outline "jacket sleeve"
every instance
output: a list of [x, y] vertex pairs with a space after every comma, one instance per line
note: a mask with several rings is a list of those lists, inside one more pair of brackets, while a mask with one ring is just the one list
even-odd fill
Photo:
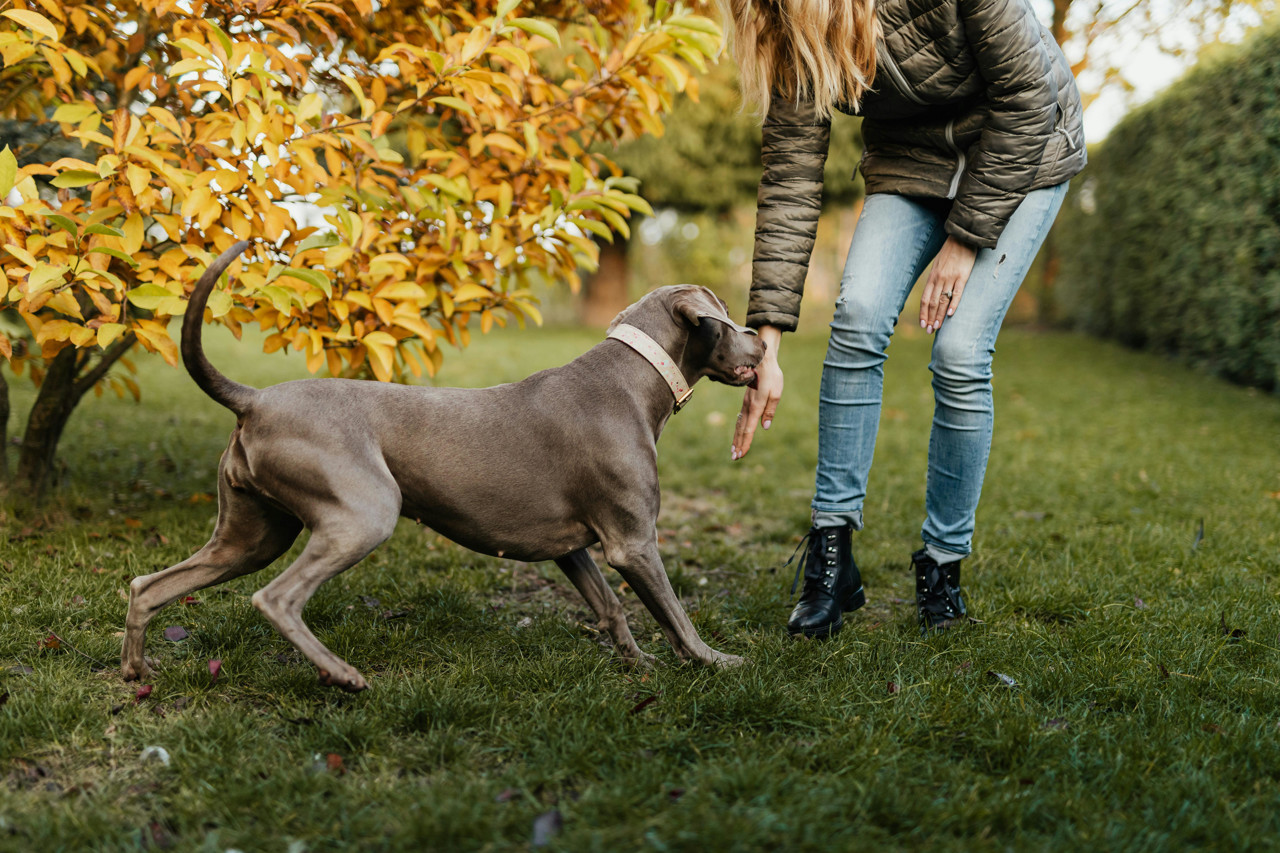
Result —
[[1041, 27], [1025, 0], [958, 0], [959, 16], [987, 87], [988, 114], [978, 141], [969, 149], [969, 161], [957, 189], [954, 206], [945, 226], [947, 233], [977, 247], [993, 247], [1013, 213], [1027, 193], [1038, 171], [1045, 148], [1054, 134], [1057, 117], [1057, 95], [1050, 52], [1041, 37]]
[[819, 119], [811, 103], [796, 103], [774, 98], [762, 128], [762, 175], [759, 186], [751, 287], [746, 325], [753, 328], [769, 324], [791, 332], [797, 325], [802, 293], [821, 208], [824, 167], [829, 145], [830, 119]]

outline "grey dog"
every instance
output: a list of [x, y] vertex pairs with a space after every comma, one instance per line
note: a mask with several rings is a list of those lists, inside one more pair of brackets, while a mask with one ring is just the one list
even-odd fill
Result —
[[[194, 555], [170, 568], [132, 580], [121, 661], [125, 680], [151, 673], [144, 651], [146, 627], [161, 608], [190, 592], [265, 568], [288, 549], [305, 526], [312, 534], [298, 559], [252, 597], [252, 603], [278, 631], [317, 667], [321, 682], [357, 692], [368, 686], [361, 674], [320, 642], [301, 619], [304, 605], [323, 582], [352, 566], [392, 535], [399, 516], [412, 518], [473, 551], [525, 561], [554, 560], [582, 595], [624, 658], [649, 661], [632, 637], [619, 601], [586, 549], [600, 542], [606, 559], [636, 592], [680, 657], [721, 666], [742, 662], [702, 642], [669, 583], [659, 554], [656, 527], [660, 499], [655, 442], [677, 405], [672, 389], [651, 360], [620, 340], [608, 338], [565, 366], [539, 372], [520, 382], [483, 389], [431, 388], [342, 379], [300, 379], [260, 390], [236, 383], [214, 370], [201, 349], [202, 318], [209, 294], [221, 274], [249, 245], [240, 241], [213, 261], [194, 289], [183, 322], [181, 349], [184, 365], [199, 387], [238, 418], [218, 468], [218, 523], [209, 542]], [[765, 350], [758, 336], [729, 320], [724, 304], [709, 289], [684, 284], [655, 290], [619, 315], [610, 330], [622, 324], [646, 332], [691, 383], [704, 376], [729, 385], [749, 385]]]

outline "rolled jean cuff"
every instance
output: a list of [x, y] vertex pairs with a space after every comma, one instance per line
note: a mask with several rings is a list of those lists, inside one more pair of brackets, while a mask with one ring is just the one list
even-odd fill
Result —
[[924, 546], [927, 554], [936, 562], [940, 565], [961, 560], [969, 555], [966, 553], [959, 553], [946, 550], [932, 544], [926, 542]]
[[863, 529], [863, 518], [861, 510], [825, 510], [813, 507], [811, 518], [811, 525], [817, 528], [840, 527], [847, 525], [851, 525], [854, 531], [859, 531]]

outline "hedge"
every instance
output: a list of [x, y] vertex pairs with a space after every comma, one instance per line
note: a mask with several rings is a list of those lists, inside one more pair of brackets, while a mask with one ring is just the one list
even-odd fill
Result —
[[1169, 353], [1229, 379], [1270, 390], [1280, 390], [1280, 24], [1270, 24], [1239, 46], [1219, 49], [1163, 93], [1126, 116], [1090, 154], [1091, 164], [1076, 178], [1055, 230], [1062, 262], [1054, 289], [1058, 312], [1073, 326], [1135, 346]]

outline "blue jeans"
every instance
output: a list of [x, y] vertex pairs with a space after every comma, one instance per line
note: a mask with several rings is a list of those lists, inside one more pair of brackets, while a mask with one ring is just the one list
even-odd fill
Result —
[[[851, 525], [862, 530], [862, 511], [881, 412], [883, 367], [890, 338], [913, 285], [945, 242], [946, 203], [888, 194], [872, 194], [864, 203], [843, 274], [821, 382], [819, 414], [819, 450], [813, 513], [815, 526]], [[970, 554], [976, 512], [989, 454], [993, 423], [991, 368], [995, 340], [1004, 317], [1066, 195], [1067, 183], [1030, 192], [1014, 213], [994, 248], [980, 249], [955, 314], [946, 318], [934, 336], [931, 364], [935, 405], [929, 449], [923, 539], [927, 551], [941, 564]]]

